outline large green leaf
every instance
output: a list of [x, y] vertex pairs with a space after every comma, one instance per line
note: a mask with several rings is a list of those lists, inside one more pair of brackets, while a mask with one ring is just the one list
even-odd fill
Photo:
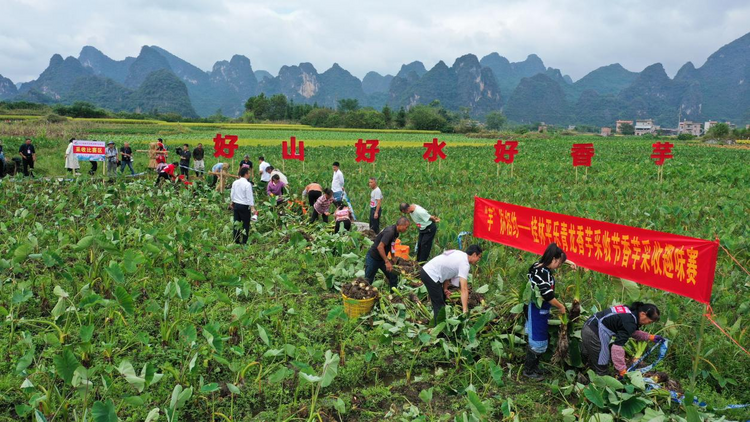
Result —
[[117, 283], [124, 283], [125, 277], [124, 279], [124, 274], [121, 267], [115, 262], [111, 261], [109, 265], [106, 269], [107, 274]]
[[113, 401], [109, 399], [104, 402], [96, 401], [93, 406], [92, 411], [94, 422], [117, 422], [118, 419]]
[[134, 387], [139, 393], [143, 391], [145, 387], [146, 383], [145, 378], [137, 375], [135, 370], [132, 364], [128, 360], [123, 360], [117, 368], [119, 373], [125, 377], [126, 381]]
[[466, 391], [469, 407], [473, 413], [477, 416], [485, 416], [487, 413], [487, 408], [478, 395], [474, 391], [468, 390]]
[[321, 376], [321, 387], [325, 387], [329, 386], [337, 375], [340, 358], [338, 354], [334, 354], [328, 349], [325, 354], [325, 361], [323, 370]]
[[637, 301], [640, 297], [640, 288], [638, 284], [632, 281], [620, 278], [623, 288], [631, 301]]
[[186, 267], [185, 271], [188, 278], [195, 281], [206, 281], [206, 277], [201, 273], [197, 271], [187, 268]]
[[95, 238], [91, 235], [84, 237], [80, 239], [76, 245], [74, 246], [74, 250], [77, 251], [81, 251], [90, 248], [93, 243], [94, 239]]
[[118, 303], [125, 312], [131, 316], [134, 312], [134, 301], [132, 297], [123, 286], [116, 286], [114, 294]]
[[55, 365], [56, 373], [64, 380], [66, 384], [71, 384], [74, 373], [76, 369], [80, 364], [70, 347], [65, 347], [61, 353], [53, 357], [53, 361]]
[[586, 398], [598, 407], [600, 408], [604, 408], [604, 402], [603, 393], [599, 390], [592, 384], [589, 384], [583, 391]]

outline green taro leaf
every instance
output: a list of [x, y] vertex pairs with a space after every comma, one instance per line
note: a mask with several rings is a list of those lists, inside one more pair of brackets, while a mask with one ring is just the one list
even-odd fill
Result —
[[259, 336], [264, 343], [268, 346], [270, 346], [270, 340], [266, 331], [261, 325], [257, 324], [256, 324], [258, 331]]
[[469, 405], [470, 409], [476, 415], [483, 416], [487, 414], [487, 409], [485, 405], [475, 391], [467, 390], [466, 392]]
[[604, 400], [602, 392], [590, 383], [583, 391], [586, 398], [598, 407], [600, 408], [604, 408]]
[[89, 249], [93, 243], [94, 239], [94, 237], [90, 235], [82, 238], [79, 241], [75, 246], [74, 249], [76, 251], [81, 251], [87, 249]]
[[116, 286], [114, 294], [118, 303], [125, 312], [131, 316], [134, 312], [134, 301], [131, 295], [121, 286]]
[[76, 369], [80, 364], [70, 347], [65, 347], [62, 353], [53, 357], [53, 361], [56, 369], [56, 373], [64, 380], [66, 384], [71, 384], [74, 373]]
[[218, 383], [212, 383], [204, 385], [200, 388], [200, 393], [211, 393], [219, 390], [219, 386]]
[[92, 413], [94, 422], [117, 422], [118, 418], [116, 413], [114, 404], [112, 400], [108, 399], [105, 403], [100, 401], [95, 402], [92, 409]]
[[116, 262], [112, 261], [106, 269], [107, 274], [111, 277], [113, 281], [120, 284], [124, 283], [124, 274], [120, 266]]
[[189, 269], [185, 269], [186, 275], [189, 279], [196, 281], [205, 281], [207, 280], [205, 276], [201, 273], [194, 270], [187, 268]]

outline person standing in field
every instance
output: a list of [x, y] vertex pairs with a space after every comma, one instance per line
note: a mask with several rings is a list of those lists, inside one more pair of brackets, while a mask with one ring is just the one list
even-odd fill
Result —
[[131, 176], [135, 174], [132, 163], [132, 156], [133, 152], [131, 147], [130, 147], [128, 142], [125, 142], [120, 149], [120, 157], [121, 155], [120, 164], [120, 173], [124, 172], [126, 166], [131, 170]]
[[180, 174], [184, 176], [187, 179], [189, 179], [190, 161], [192, 155], [192, 151], [190, 149], [188, 144], [184, 144], [182, 149], [180, 152]]
[[202, 143], [199, 143], [192, 153], [193, 161], [194, 162], [193, 166], [195, 170], [196, 177], [203, 177], [205, 169], [205, 164], [204, 160], [205, 152]]
[[302, 195], [308, 197], [308, 202], [310, 207], [314, 206], [314, 205], [317, 200], [323, 193], [321, 185], [316, 183], [310, 183], [302, 190]]
[[5, 158], [3, 148], [2, 141], [0, 138], [0, 178], [1, 178], [5, 177], [5, 173], [6, 169], [5, 168]]
[[239, 166], [240, 169], [245, 168], [249, 168], [250, 170], [251, 177], [252, 179], [253, 171], [253, 164], [251, 160], [249, 155], [245, 155], [242, 161], [240, 161]]
[[337, 161], [332, 164], [333, 174], [331, 186], [331, 189], [333, 193], [334, 202], [338, 205], [343, 199], [344, 191], [344, 175], [340, 169], [340, 165]]
[[475, 264], [481, 259], [482, 251], [478, 245], [470, 245], [465, 252], [458, 250], [449, 250], [433, 258], [420, 269], [420, 278], [427, 290], [433, 308], [434, 324], [438, 324], [438, 319], [444, 320], [444, 316], [439, 318], [440, 311], [445, 307], [445, 299], [449, 296], [448, 288], [450, 284], [460, 288], [462, 310], [464, 314], [468, 314], [468, 301], [469, 297], [468, 278], [470, 266]]
[[77, 171], [80, 167], [78, 160], [76, 156], [73, 152], [73, 143], [76, 138], [71, 138], [65, 152], [65, 166], [68, 172], [73, 174], [74, 176], [77, 174], [76, 169]]
[[[599, 312], [589, 318], [582, 329], [580, 346], [583, 358], [597, 375], [607, 375], [609, 362], [612, 362], [619, 377], [625, 376], [627, 370], [624, 347], [630, 338], [644, 342], [649, 341], [658, 343], [664, 340], [662, 336], [650, 334], [639, 329], [640, 327], [659, 321], [660, 317], [660, 311], [655, 305], [639, 302], [635, 302], [628, 307], [623, 305], [614, 306]], [[614, 341], [610, 347], [610, 341], [614, 336]]]
[[550, 317], [550, 310], [552, 306], [556, 307], [561, 315], [567, 312], [565, 305], [558, 300], [555, 295], [556, 281], [553, 275], [553, 271], [558, 270], [565, 262], [573, 268], [577, 268], [575, 263], [568, 261], [565, 252], [555, 243], [550, 243], [539, 260], [528, 269], [528, 286], [532, 291], [532, 299], [526, 306], [526, 320], [525, 330], [528, 337], [526, 357], [524, 366], [523, 375], [534, 380], [542, 380], [545, 372], [539, 369], [539, 362], [541, 355], [547, 351], [549, 335], [548, 330], [548, 321]]
[[417, 261], [421, 262], [428, 261], [437, 230], [437, 224], [441, 220], [437, 217], [432, 215], [419, 205], [414, 204], [400, 203], [400, 212], [409, 214], [419, 230], [417, 249]]
[[314, 204], [311, 218], [310, 223], [316, 222], [319, 215], [324, 222], [328, 223], [328, 217], [330, 214], [330, 205], [334, 202], [333, 198], [333, 194], [330, 188], [325, 188], [322, 195], [318, 198]]
[[271, 179], [271, 174], [265, 170], [271, 165], [264, 160], [264, 156], [259, 156], [258, 159], [260, 176], [260, 180], [259, 185], [261, 189], [265, 190], [267, 186]]
[[110, 141], [107, 147], [105, 152], [106, 166], [107, 175], [110, 177], [115, 177], [117, 174], [117, 158], [118, 152], [114, 142]]
[[34, 177], [33, 171], [36, 159], [36, 152], [34, 147], [30, 138], [26, 138], [25, 143], [19, 147], [19, 153], [22, 159], [23, 170], [24, 176], [29, 176]]
[[[252, 215], [256, 213], [254, 205], [254, 198], [252, 185], [249, 180], [251, 176], [251, 170], [246, 167], [240, 169], [239, 174], [240, 177], [232, 183], [230, 196], [235, 226], [233, 230], [234, 243], [246, 245], [249, 235], [249, 230]], [[238, 221], [243, 225], [241, 230], [237, 229]]]
[[383, 196], [381, 191], [377, 184], [377, 180], [374, 176], [369, 179], [369, 187], [371, 188], [370, 203], [370, 210], [369, 227], [376, 235], [380, 230], [380, 218], [382, 214], [382, 204]]
[[334, 233], [338, 233], [342, 224], [346, 231], [350, 231], [353, 218], [352, 213], [349, 207], [342, 203], [340, 203], [334, 213], [335, 223], [335, 228]]
[[366, 255], [365, 266], [365, 277], [371, 285], [379, 269], [384, 274], [388, 281], [391, 288], [397, 287], [399, 278], [398, 274], [394, 272], [391, 260], [388, 257], [388, 253], [395, 254], [394, 249], [395, 243], [398, 238], [400, 233], [404, 233], [408, 228], [410, 223], [407, 218], [402, 216], [398, 219], [396, 224], [387, 227], [378, 234]]

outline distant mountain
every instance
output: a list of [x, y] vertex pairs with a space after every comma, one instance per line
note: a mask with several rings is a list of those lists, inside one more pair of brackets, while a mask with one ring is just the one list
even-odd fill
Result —
[[364, 106], [379, 108], [386, 104], [393, 108], [408, 107], [438, 100], [442, 106], [454, 111], [467, 107], [476, 118], [493, 110], [503, 110], [513, 122], [571, 123], [613, 126], [615, 120], [648, 118], [665, 127], [675, 127], [679, 118], [694, 120], [729, 120], [738, 124], [750, 123], [750, 33], [718, 49], [700, 68], [688, 61], [671, 80], [659, 63], [652, 65], [640, 72], [632, 72], [616, 63], [596, 69], [574, 83], [561, 69], [546, 68], [541, 58], [531, 53], [524, 61], [513, 63], [497, 53], [492, 53], [479, 60], [471, 54], [458, 58], [450, 68], [442, 60], [428, 71], [422, 62], [416, 61], [402, 65], [395, 77], [371, 72], [361, 81], [336, 63], [320, 75], [311, 63], [282, 67], [276, 76], [263, 70], [253, 71], [249, 58], [237, 55], [228, 60], [217, 61], [210, 71], [204, 71], [158, 46], [143, 46], [137, 57], [114, 60], [92, 46], [85, 46], [77, 59], [56, 54], [36, 80], [17, 85], [0, 75], [0, 99], [26, 100], [50, 104], [86, 101], [114, 110], [180, 110], [188, 115], [208, 116], [219, 110], [226, 115], [236, 117], [244, 113], [244, 104], [249, 96], [282, 94], [295, 102], [336, 107], [338, 99], [355, 98]]
[[365, 94], [369, 95], [375, 93], [387, 93], [389, 89], [390, 84], [394, 77], [391, 75], [387, 75], [383, 76], [376, 72], [372, 71], [366, 74], [362, 81], [362, 88]]
[[547, 69], [542, 61], [537, 55], [533, 54], [529, 55], [524, 61], [511, 63], [504, 57], [495, 52], [484, 57], [480, 60], [480, 64], [491, 69], [496, 78], [502, 95], [508, 97], [520, 82], [524, 78], [533, 76], [540, 73], [544, 73]]
[[11, 80], [0, 75], [0, 100], [8, 99], [16, 95], [18, 91], [16, 86]]
[[265, 79], [271, 79], [274, 77], [270, 72], [263, 70], [256, 70], [255, 69], [254, 74], [258, 83], [262, 82]]
[[124, 84], [131, 65], [136, 59], [133, 57], [127, 57], [121, 61], [116, 61], [103, 54], [101, 51], [91, 46], [84, 46], [79, 55], [78, 60], [84, 67], [92, 69], [94, 74], [109, 78], [119, 83]]
[[502, 104], [500, 91], [492, 71], [487, 68], [483, 68], [475, 55], [468, 54], [457, 59], [450, 68], [442, 61], [438, 62], [435, 66], [419, 78], [416, 70], [410, 70], [405, 77], [397, 76], [392, 80], [390, 90], [390, 104], [394, 107], [405, 106], [409, 107], [419, 104], [428, 104], [437, 99], [446, 109], [457, 110], [462, 107], [468, 107], [474, 115], [482, 115], [490, 111], [499, 109]]

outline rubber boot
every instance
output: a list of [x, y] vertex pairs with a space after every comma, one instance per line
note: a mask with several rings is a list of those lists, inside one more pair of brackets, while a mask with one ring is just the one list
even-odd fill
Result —
[[529, 349], [527, 349], [524, 367], [522, 374], [526, 377], [538, 381], [545, 378], [538, 372], [539, 358], [540, 355], [536, 353]]

